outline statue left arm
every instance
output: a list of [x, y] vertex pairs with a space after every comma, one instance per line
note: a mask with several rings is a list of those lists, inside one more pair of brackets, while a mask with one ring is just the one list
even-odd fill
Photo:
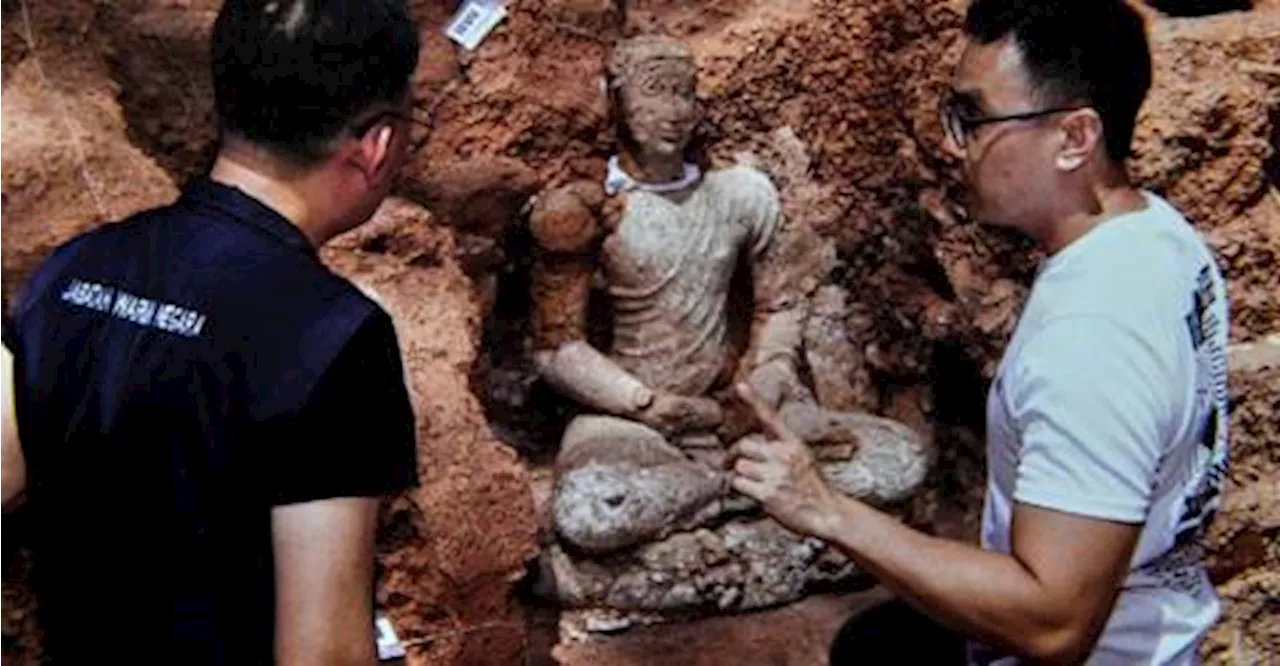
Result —
[[812, 394], [800, 381], [797, 366], [801, 342], [801, 332], [806, 312], [801, 304], [784, 308], [770, 309], [757, 307], [752, 326], [752, 343], [746, 356], [747, 381], [771, 406], [778, 407], [789, 402], [812, 402]]
[[802, 345], [802, 331], [808, 312], [803, 276], [796, 268], [805, 262], [797, 262], [806, 249], [795, 235], [784, 232], [784, 219], [777, 191], [765, 175], [755, 170], [739, 166], [741, 186], [737, 199], [739, 218], [747, 224], [750, 232], [749, 260], [753, 287], [753, 301], [750, 343], [742, 362], [747, 381], [770, 406], [777, 407], [788, 402], [811, 402], [812, 395], [799, 379], [797, 368]]

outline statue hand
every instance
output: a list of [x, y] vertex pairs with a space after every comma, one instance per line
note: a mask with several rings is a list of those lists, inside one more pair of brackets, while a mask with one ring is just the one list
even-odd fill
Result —
[[719, 404], [708, 398], [682, 396], [666, 392], [656, 392], [652, 403], [637, 415], [637, 419], [668, 436], [692, 430], [708, 430], [716, 428], [723, 420], [723, 412]]

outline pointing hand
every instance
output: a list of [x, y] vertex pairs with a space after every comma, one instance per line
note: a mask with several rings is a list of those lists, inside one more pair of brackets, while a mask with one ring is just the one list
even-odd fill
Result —
[[760, 502], [766, 512], [788, 528], [803, 534], [822, 537], [837, 497], [823, 479], [816, 460], [810, 448], [786, 426], [776, 412], [771, 408], [745, 383], [737, 386], [738, 395], [751, 409], [761, 426], [765, 437], [748, 436], [736, 443], [729, 452], [732, 465], [731, 483], [735, 490]]

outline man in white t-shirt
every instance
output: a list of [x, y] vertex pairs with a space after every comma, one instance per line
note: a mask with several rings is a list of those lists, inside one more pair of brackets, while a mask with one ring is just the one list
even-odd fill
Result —
[[848, 625], [833, 649], [833, 664], [855, 654], [858, 663], [936, 663], [964, 657], [946, 653], [946, 635], [967, 638], [970, 664], [1087, 663], [1094, 666], [1194, 664], [1199, 643], [1220, 612], [1202, 564], [1197, 542], [1215, 510], [1227, 459], [1227, 297], [1213, 257], [1185, 219], [1160, 197], [1134, 189], [1124, 171], [1137, 112], [1150, 84], [1150, 57], [1141, 18], [1121, 0], [974, 0], [966, 19], [967, 46], [942, 111], [951, 151], [961, 158], [973, 195], [971, 213], [986, 222], [1016, 229], [1034, 238], [1048, 254], [987, 398], [988, 480], [981, 548], [925, 535], [860, 502], [828, 489], [807, 449], [757, 396], [745, 393], [774, 439], [742, 442], [736, 449], [734, 485], [789, 527], [834, 543], [903, 597], [913, 610], [899, 605]]

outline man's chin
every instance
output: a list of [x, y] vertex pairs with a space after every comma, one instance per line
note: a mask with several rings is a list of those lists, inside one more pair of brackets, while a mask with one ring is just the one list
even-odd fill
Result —
[[965, 203], [965, 207], [970, 219], [980, 225], [985, 226], [1006, 228], [1014, 226], [1011, 222], [1007, 220], [996, 211], [991, 210], [990, 207], [982, 205], [971, 197]]
[[977, 223], [982, 226], [995, 228], [1008, 229], [1017, 228], [1015, 224], [997, 217], [975, 214], [970, 217]]

